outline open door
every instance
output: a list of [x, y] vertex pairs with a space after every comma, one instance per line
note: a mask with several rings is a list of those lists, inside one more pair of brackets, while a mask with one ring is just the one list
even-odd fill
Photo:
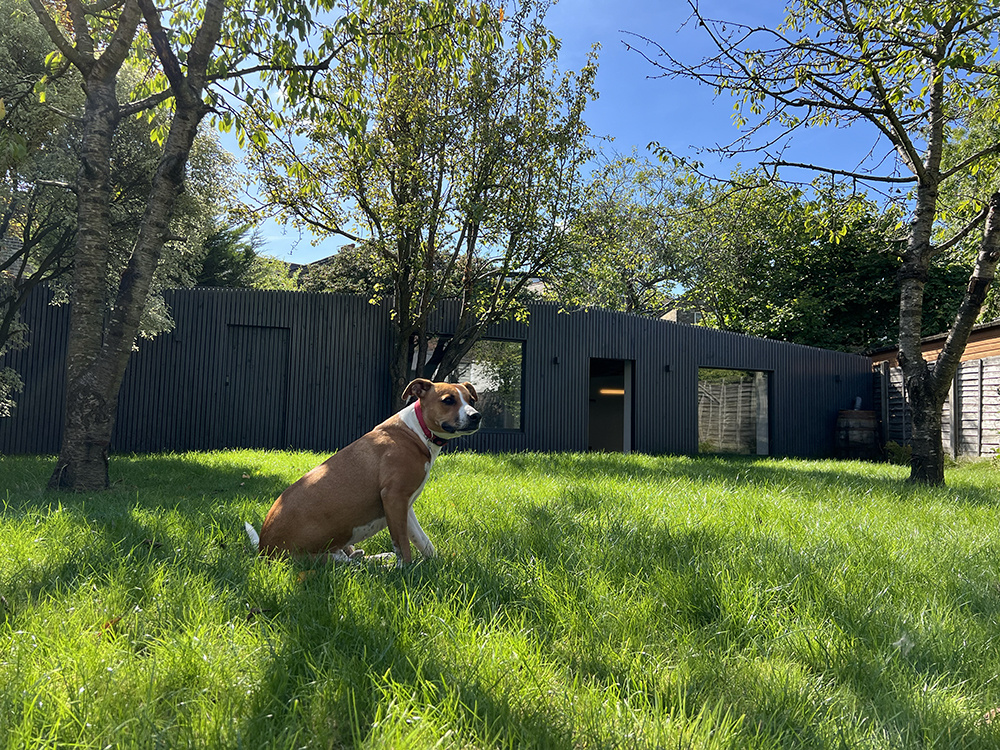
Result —
[[589, 415], [589, 426], [588, 447], [593, 451], [630, 453], [632, 448], [633, 389], [632, 380], [633, 362], [628, 360], [592, 358], [590, 362]]

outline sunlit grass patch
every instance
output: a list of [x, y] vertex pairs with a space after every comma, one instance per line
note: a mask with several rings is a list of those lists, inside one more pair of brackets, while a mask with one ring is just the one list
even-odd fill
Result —
[[[326, 456], [307, 453], [237, 451], [114, 458], [110, 492], [75, 495], [44, 492], [50, 461], [19, 456], [0, 459], [0, 534], [0, 736], [8, 747], [554, 747], [802, 747], [996, 747], [998, 723], [989, 719], [1000, 704], [1000, 567], [996, 472], [986, 464], [951, 469], [945, 489], [923, 489], [906, 484], [900, 467], [854, 463], [576, 454], [444, 455], [416, 508], [441, 557], [398, 571], [386, 565], [324, 566], [260, 560], [247, 549], [242, 521], [259, 524], [277, 493]], [[391, 549], [385, 532], [365, 545], [371, 553]]]

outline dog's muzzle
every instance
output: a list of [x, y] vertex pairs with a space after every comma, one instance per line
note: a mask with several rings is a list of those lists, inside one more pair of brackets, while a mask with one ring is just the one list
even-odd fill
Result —
[[471, 434], [477, 431], [481, 425], [482, 416], [480, 412], [474, 410], [470, 410], [465, 414], [465, 419], [461, 420], [454, 424], [447, 422], [442, 423], [442, 428], [450, 434]]

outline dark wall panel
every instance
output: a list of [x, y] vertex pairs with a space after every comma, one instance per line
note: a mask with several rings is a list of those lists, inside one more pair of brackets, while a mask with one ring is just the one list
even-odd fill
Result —
[[290, 328], [284, 327], [250, 326], [228, 324], [225, 338], [224, 391], [220, 404], [222, 410], [218, 423], [224, 427], [224, 435], [219, 442], [229, 447], [262, 447], [285, 444], [287, 432], [290, 350]]
[[[176, 324], [172, 332], [139, 343], [123, 382], [113, 446], [118, 451], [182, 451], [229, 447], [296, 448], [330, 452], [352, 441], [389, 415], [392, 399], [388, 375], [393, 333], [386, 306], [372, 306], [362, 296], [198, 289], [171, 291], [166, 297]], [[862, 396], [864, 408], [871, 408], [872, 372], [866, 358], [606, 311], [560, 312], [556, 304], [532, 304], [529, 323], [506, 322], [490, 328], [486, 336], [525, 342], [522, 431], [483, 433], [458, 441], [450, 450], [506, 451], [582, 451], [587, 449], [590, 358], [620, 359], [633, 361], [633, 449], [650, 453], [697, 453], [697, 374], [702, 367], [762, 370], [771, 373], [770, 444], [772, 455], [821, 456], [834, 454], [834, 428], [838, 409], [852, 408], [855, 396]], [[26, 385], [13, 419], [0, 419], [0, 451], [53, 453], [59, 450], [68, 308], [50, 306], [44, 289], [30, 299], [23, 317], [32, 330], [32, 346], [5, 359], [22, 373]], [[432, 319], [432, 331], [450, 333], [458, 309], [451, 304]]]
[[0, 359], [0, 367], [9, 366], [16, 370], [24, 383], [24, 391], [16, 396], [17, 405], [10, 418], [0, 418], [0, 453], [32, 453], [53, 454], [58, 452], [62, 435], [65, 392], [65, 360], [68, 338], [69, 306], [51, 306], [52, 294], [47, 288], [37, 288], [27, 300], [21, 312], [22, 321], [29, 327], [28, 339], [30, 344], [26, 349], [9, 352]]

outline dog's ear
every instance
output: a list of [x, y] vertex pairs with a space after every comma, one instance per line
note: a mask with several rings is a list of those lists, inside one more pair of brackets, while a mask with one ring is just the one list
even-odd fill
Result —
[[407, 385], [402, 394], [401, 399], [405, 401], [407, 398], [411, 397], [419, 399], [426, 393], [433, 388], [433, 384], [430, 380], [419, 378], [412, 381]]
[[478, 399], [478, 395], [473, 385], [469, 382], [465, 382], [461, 384], [469, 393], [471, 397], [472, 402], [474, 402]]

